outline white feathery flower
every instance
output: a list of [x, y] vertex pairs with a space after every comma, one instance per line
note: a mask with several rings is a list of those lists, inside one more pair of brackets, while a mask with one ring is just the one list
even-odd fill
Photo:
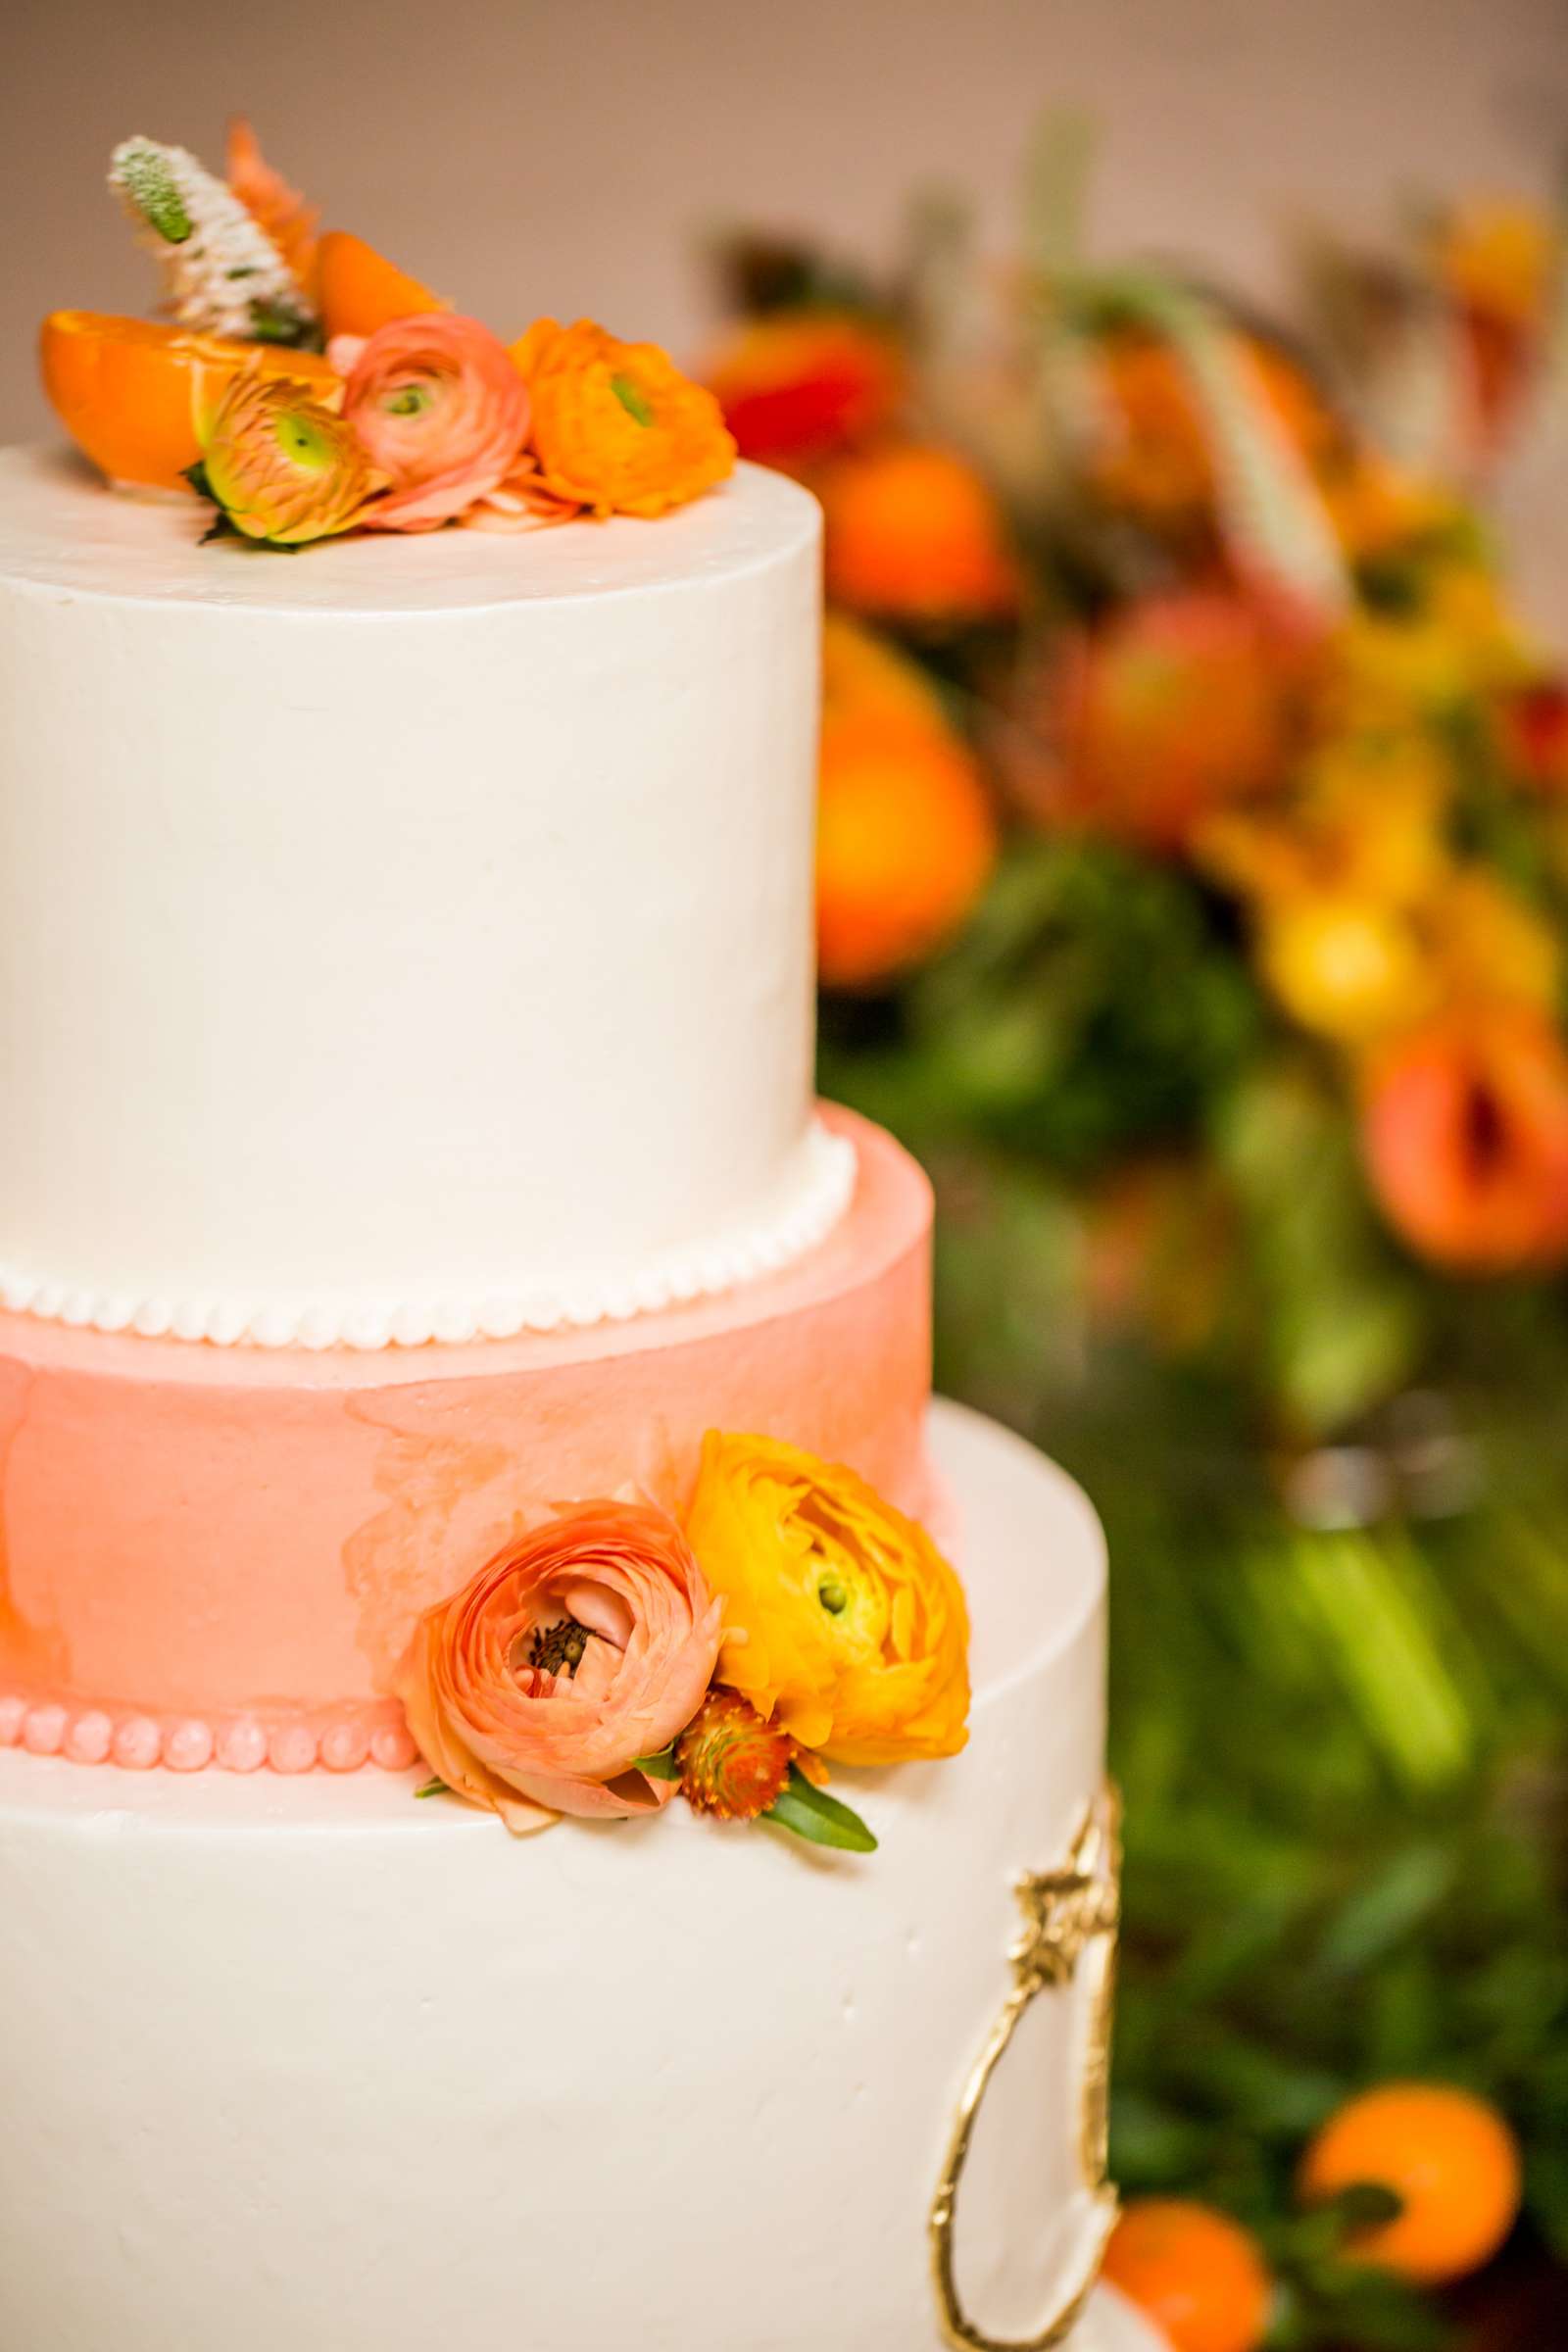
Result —
[[109, 183], [164, 269], [169, 309], [180, 323], [196, 331], [295, 344], [317, 322], [309, 298], [275, 246], [238, 198], [184, 149], [136, 136], [115, 149]]

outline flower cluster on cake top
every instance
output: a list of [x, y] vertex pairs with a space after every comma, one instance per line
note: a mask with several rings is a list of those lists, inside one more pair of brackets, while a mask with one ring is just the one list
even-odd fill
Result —
[[643, 1500], [594, 1499], [559, 1509], [515, 1537], [460, 1590], [419, 1617], [393, 1683], [416, 1743], [436, 1777], [426, 1788], [495, 1812], [516, 1834], [544, 1828], [562, 1816], [617, 1820], [655, 1813], [679, 1791], [696, 1811], [728, 1821], [766, 1819], [818, 1844], [866, 1853], [877, 1843], [861, 1819], [824, 1789], [828, 1764], [878, 1766], [955, 1755], [965, 1744], [969, 1697], [967, 1610], [959, 1578], [929, 1536], [852, 1472], [775, 1439], [710, 1432], [683, 1522]]
[[567, 326], [541, 318], [510, 346], [346, 231], [318, 232], [318, 215], [265, 160], [248, 123], [232, 124], [223, 181], [183, 149], [133, 137], [114, 152], [110, 182], [165, 273], [165, 321], [58, 310], [44, 323], [40, 348], [45, 389], [66, 430], [113, 482], [143, 488], [192, 489], [218, 510], [215, 531], [284, 549], [351, 531], [420, 532], [454, 524], [510, 532], [612, 514], [654, 518], [700, 496], [731, 473], [737, 452], [716, 400], [652, 344], [621, 341], [589, 319]]

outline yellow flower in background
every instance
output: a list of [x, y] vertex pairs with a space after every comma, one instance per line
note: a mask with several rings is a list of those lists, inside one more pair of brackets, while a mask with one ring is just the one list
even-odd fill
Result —
[[1462, 1005], [1485, 1002], [1509, 1002], [1550, 1012], [1558, 1000], [1562, 979], [1562, 954], [1557, 936], [1547, 921], [1486, 867], [1470, 865], [1456, 869], [1429, 903], [1427, 915], [1436, 954], [1445, 977], [1445, 993], [1449, 1002]]
[[1560, 948], [1549, 924], [1484, 866], [1445, 866], [1424, 892], [1403, 900], [1352, 888], [1309, 889], [1263, 899], [1257, 907], [1257, 956], [1262, 976], [1285, 1010], [1303, 1027], [1353, 1051], [1416, 1026], [1431, 1014], [1462, 1012], [1487, 1004], [1512, 1004], [1550, 1015], [1563, 977]]
[[742, 1693], [764, 1719], [777, 1722], [804, 1746], [846, 1764], [873, 1766], [955, 1754], [965, 1744], [969, 1698], [967, 1610], [958, 1578], [924, 1530], [888, 1504], [852, 1471], [764, 1437], [710, 1432], [706, 1441], [686, 1531], [709, 1585], [724, 1601], [724, 1636], [715, 1679]]
[[1306, 761], [1296, 796], [1282, 808], [1231, 812], [1211, 820], [1197, 837], [1197, 860], [1219, 880], [1252, 900], [1276, 904], [1298, 898], [1404, 906], [1430, 893], [1449, 864], [1443, 829], [1453, 783], [1451, 763], [1442, 746], [1424, 731], [1408, 730], [1396, 734], [1348, 737], [1325, 745]]
[[1524, 682], [1539, 669], [1539, 659], [1508, 606], [1494, 574], [1482, 562], [1449, 559], [1429, 563], [1420, 578], [1420, 601], [1413, 611], [1394, 612], [1359, 608], [1341, 629], [1323, 699], [1324, 723], [1338, 731], [1373, 731], [1443, 719], [1465, 704]]
[[1258, 957], [1263, 976], [1285, 1010], [1303, 1027], [1348, 1047], [1359, 1047], [1415, 1022], [1431, 1007], [1437, 985], [1431, 959], [1402, 908], [1346, 892], [1306, 892], [1264, 909], [1259, 926]]

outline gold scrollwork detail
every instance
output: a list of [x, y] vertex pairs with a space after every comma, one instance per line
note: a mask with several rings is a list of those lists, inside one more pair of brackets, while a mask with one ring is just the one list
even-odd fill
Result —
[[[1047, 2352], [1062, 2343], [1080, 2317], [1096, 2283], [1118, 2205], [1106, 2174], [1108, 2073], [1120, 1876], [1120, 1802], [1115, 1788], [1108, 1783], [1086, 1812], [1062, 1868], [1020, 1878], [1015, 1889], [1024, 1922], [1008, 1953], [1013, 1984], [973, 2068], [960, 2100], [929, 2220], [933, 2278], [944, 2336], [958, 2352]], [[1072, 1988], [1088, 1955], [1096, 1971], [1088, 2004], [1076, 2136], [1083, 2185], [1094, 2201], [1095, 2219], [1084, 2260], [1043, 2328], [1028, 2337], [1004, 2343], [985, 2334], [963, 2311], [956, 2282], [955, 2250], [956, 2202], [980, 2107], [1023, 2015], [1042, 1991]]]

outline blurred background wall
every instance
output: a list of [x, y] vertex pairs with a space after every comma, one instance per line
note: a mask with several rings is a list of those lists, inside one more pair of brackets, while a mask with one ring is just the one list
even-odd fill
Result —
[[704, 228], [738, 217], [829, 229], [836, 240], [877, 247], [891, 236], [911, 178], [944, 174], [972, 186], [1001, 232], [1026, 129], [1046, 99], [1087, 103], [1106, 123], [1097, 226], [1106, 246], [1182, 249], [1264, 293], [1279, 264], [1275, 239], [1310, 196], [1319, 218], [1374, 222], [1403, 190], [1482, 184], [1529, 192], [1545, 185], [1568, 129], [1568, 7], [1563, 0], [284, 0], [240, 9], [195, 0], [11, 0], [0, 110], [10, 193], [0, 361], [0, 439], [43, 429], [30, 354], [35, 321], [51, 306], [144, 310], [153, 277], [119, 226], [102, 185], [108, 149], [136, 130], [220, 159], [224, 113], [249, 110], [271, 157], [326, 210], [506, 332], [539, 311], [592, 312], [689, 351], [701, 330], [705, 292], [693, 246]]

